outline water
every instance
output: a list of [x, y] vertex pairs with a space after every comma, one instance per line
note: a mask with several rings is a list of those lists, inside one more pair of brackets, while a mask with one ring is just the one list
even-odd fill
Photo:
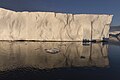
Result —
[[[79, 79], [86, 80], [120, 80], [120, 46], [118, 45], [99, 43], [94, 43], [90, 44], [90, 43], [85, 44], [78, 42], [0, 42], [0, 80], [81, 80]], [[54, 53], [52, 53], [45, 50], [53, 50], [55, 49], [58, 51]]]

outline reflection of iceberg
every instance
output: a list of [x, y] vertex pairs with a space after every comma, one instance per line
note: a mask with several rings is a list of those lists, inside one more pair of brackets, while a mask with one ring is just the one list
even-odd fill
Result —
[[[103, 46], [101, 43], [96, 44], [92, 44], [84, 46], [80, 43], [60, 42], [51, 42], [53, 43], [47, 42], [12, 42], [0, 42], [0, 71], [5, 70], [17, 68], [26, 67], [32, 67], [42, 69], [47, 69], [65, 67], [93, 67], [91, 66], [100, 67], [105, 67], [109, 65], [108, 54], [108, 46], [106, 45]], [[52, 48], [56, 48], [60, 50], [60, 52], [56, 54], [50, 54], [46, 53], [45, 49], [49, 49]]]

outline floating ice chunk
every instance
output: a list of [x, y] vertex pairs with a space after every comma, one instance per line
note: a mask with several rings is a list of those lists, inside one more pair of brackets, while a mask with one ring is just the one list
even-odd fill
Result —
[[49, 49], [45, 49], [45, 51], [48, 53], [55, 54], [60, 52], [61, 51], [57, 48], [53, 48]]

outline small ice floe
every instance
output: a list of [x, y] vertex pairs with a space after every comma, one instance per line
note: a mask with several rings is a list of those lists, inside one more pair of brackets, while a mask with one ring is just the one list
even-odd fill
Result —
[[56, 48], [52, 48], [50, 49], [46, 49], [44, 50], [48, 53], [55, 54], [60, 52], [60, 50]]

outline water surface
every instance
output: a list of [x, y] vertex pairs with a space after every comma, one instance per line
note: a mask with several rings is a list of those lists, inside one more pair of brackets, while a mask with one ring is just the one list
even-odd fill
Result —
[[[78, 80], [82, 79], [83, 80], [120, 80], [119, 73], [120, 75], [120, 67], [119, 63], [120, 59], [120, 46], [113, 45], [101, 43], [89, 43], [71, 42], [0, 42], [0, 80], [47, 80], [74, 80], [72, 79]], [[57, 49], [60, 51], [56, 53], [52, 53], [46, 52], [46, 49], [51, 50], [49, 49], [53, 49], [53, 48]]]

